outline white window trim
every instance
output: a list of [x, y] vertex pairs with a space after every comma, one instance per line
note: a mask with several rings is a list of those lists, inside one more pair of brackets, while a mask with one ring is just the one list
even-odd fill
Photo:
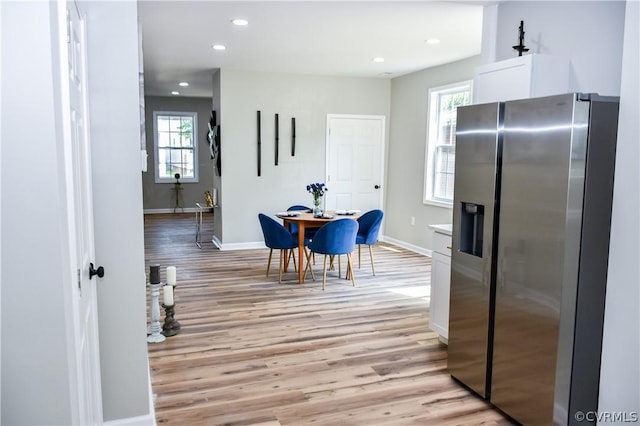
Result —
[[193, 121], [193, 134], [194, 158], [194, 177], [190, 178], [180, 177], [180, 183], [195, 183], [199, 182], [198, 150], [198, 140], [197, 136], [198, 132], [197, 112], [173, 111], [153, 111], [153, 118], [154, 142], [154, 169], [155, 183], [175, 184], [175, 178], [162, 178], [159, 176], [158, 163], [159, 153], [158, 142], [157, 119], [158, 116], [171, 115], [192, 117]]
[[427, 131], [425, 143], [424, 185], [423, 200], [423, 204], [449, 208], [453, 208], [453, 202], [446, 202], [439, 200], [432, 199], [432, 186], [433, 174], [432, 170], [435, 150], [431, 148], [432, 142], [430, 141], [435, 141], [437, 137], [437, 127], [431, 125], [432, 121], [432, 114], [435, 114], [436, 103], [433, 94], [450, 91], [456, 91], [462, 88], [468, 87], [470, 94], [470, 103], [472, 103], [473, 87], [473, 80], [466, 80], [441, 86], [429, 88], [427, 100], [428, 103], [427, 114]]

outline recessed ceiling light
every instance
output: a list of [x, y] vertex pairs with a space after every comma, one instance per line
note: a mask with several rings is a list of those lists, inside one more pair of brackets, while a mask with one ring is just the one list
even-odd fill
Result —
[[178, 95], [181, 94], [177, 91], [172, 91], [171, 94], [174, 95]]
[[189, 83], [187, 82], [181, 82], [180, 81], [179, 86], [184, 87], [190, 86], [189, 85]]
[[231, 21], [234, 25], [239, 26], [244, 26], [248, 25], [248, 21], [245, 19], [235, 19]]
[[426, 42], [428, 44], [439, 44], [440, 42], [440, 40], [436, 38], [429, 38], [431, 39], [427, 39]]
[[373, 57], [373, 62], [380, 63], [384, 62], [384, 58], [382, 57], [375, 57], [374, 59]]
[[226, 50], [226, 46], [220, 44], [216, 44], [211, 47], [215, 50], [221, 51]]

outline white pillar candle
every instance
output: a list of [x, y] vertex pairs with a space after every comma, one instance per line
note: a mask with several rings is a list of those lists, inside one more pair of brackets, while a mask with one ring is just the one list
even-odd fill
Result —
[[170, 266], [166, 268], [166, 276], [167, 284], [174, 286], [176, 285], [176, 267], [174, 266]]
[[172, 306], [174, 305], [174, 301], [173, 286], [169, 285], [165, 285], [164, 287], [163, 285], [163, 302], [165, 306]]

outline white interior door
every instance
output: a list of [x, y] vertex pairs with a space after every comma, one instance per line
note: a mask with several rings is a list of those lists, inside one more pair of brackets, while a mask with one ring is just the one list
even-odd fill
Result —
[[91, 277], [89, 273], [90, 263], [94, 262], [94, 246], [91, 167], [91, 155], [88, 124], [88, 106], [86, 52], [86, 24], [75, 2], [61, 2], [59, 13], [64, 21], [60, 31], [66, 33], [60, 37], [62, 88], [61, 92], [63, 125], [66, 129], [65, 136], [66, 175], [72, 269], [76, 271], [76, 279], [71, 284], [73, 288], [73, 334], [75, 338], [70, 350], [75, 364], [75, 385], [77, 394], [71, 396], [77, 399], [77, 416], [79, 424], [102, 424], [102, 407], [97, 312], [97, 276]]
[[385, 131], [385, 116], [336, 115], [330, 114], [327, 119], [327, 178], [326, 209], [330, 210], [343, 209], [357, 209], [363, 212], [374, 209], [381, 209], [383, 198], [383, 167]]

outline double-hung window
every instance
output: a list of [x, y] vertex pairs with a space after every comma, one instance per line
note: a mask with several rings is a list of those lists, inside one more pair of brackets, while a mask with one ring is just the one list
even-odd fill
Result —
[[470, 104], [471, 100], [471, 80], [429, 89], [428, 124], [428, 132], [426, 140], [426, 156], [424, 203], [451, 206], [453, 202], [453, 193], [455, 162], [456, 114], [457, 107]]
[[154, 111], [155, 159], [155, 183], [175, 183], [177, 173], [180, 175], [180, 182], [198, 182], [197, 139], [196, 135], [197, 123], [197, 114], [193, 112], [166, 112]]

